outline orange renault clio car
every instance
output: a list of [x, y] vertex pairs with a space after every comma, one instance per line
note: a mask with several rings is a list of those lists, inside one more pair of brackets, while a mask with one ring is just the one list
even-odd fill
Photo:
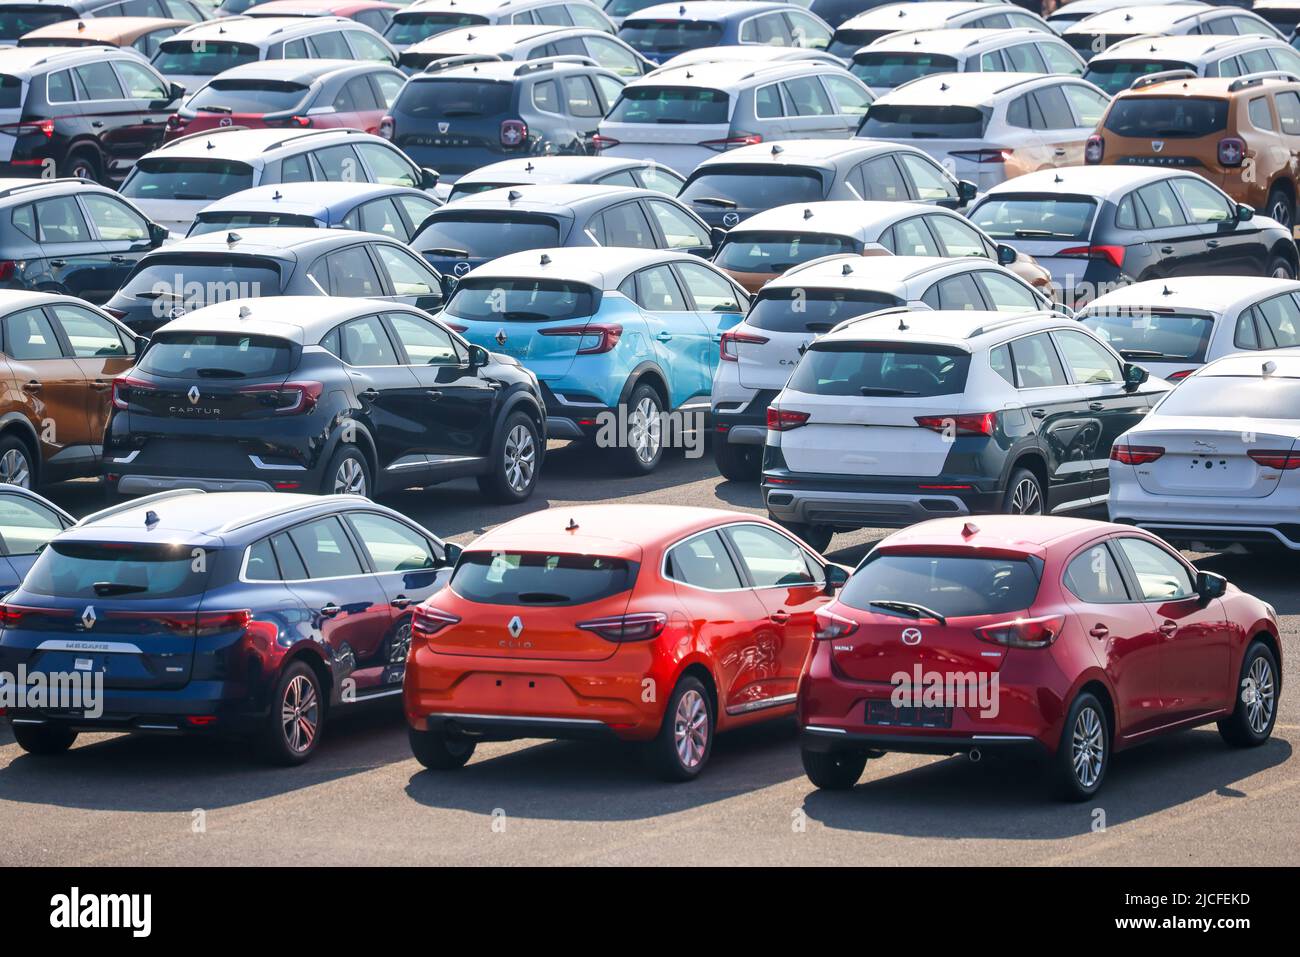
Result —
[[502, 525], [467, 546], [447, 586], [415, 609], [403, 697], [415, 757], [428, 769], [454, 769], [467, 763], [478, 742], [530, 738], [605, 738], [644, 743], [652, 765], [666, 780], [692, 780], [707, 764], [716, 732], [792, 713], [799, 675], [812, 643], [814, 614], [846, 579], [848, 574], [770, 521], [741, 513], [691, 507], [605, 505], [541, 511]]

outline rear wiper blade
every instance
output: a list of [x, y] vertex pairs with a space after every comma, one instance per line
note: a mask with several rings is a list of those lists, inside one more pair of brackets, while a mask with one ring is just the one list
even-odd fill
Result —
[[425, 254], [430, 254], [455, 258], [465, 258], [469, 255], [467, 250], [450, 247], [431, 247], [424, 250]]
[[1136, 359], [1140, 358], [1151, 359], [1173, 358], [1167, 354], [1159, 351], [1136, 349], [1119, 349], [1121, 356], [1127, 359]]
[[538, 592], [525, 592], [517, 595], [516, 597], [519, 602], [526, 604], [567, 602], [571, 600], [570, 596], [556, 593]]
[[699, 204], [717, 206], [728, 208], [734, 208], [738, 205], [735, 201], [722, 197], [707, 196], [694, 198], [690, 201], [695, 204]]
[[103, 597], [144, 592], [149, 589], [144, 585], [100, 581], [93, 584], [92, 588], [97, 596]]
[[906, 390], [895, 388], [862, 386], [859, 390], [860, 394], [865, 397], [870, 396], [879, 396], [883, 397], [896, 396], [915, 396], [920, 393], [912, 390]]
[[551, 317], [536, 312], [518, 311], [508, 311], [503, 314], [504, 319], [508, 321], [512, 320], [523, 321], [544, 321]]
[[207, 105], [194, 107], [199, 111], [230, 114], [234, 113], [231, 107], [219, 105]]
[[225, 368], [213, 367], [198, 368], [195, 374], [200, 377], [211, 378], [242, 378], [246, 377], [244, 373], [238, 370]]
[[1049, 237], [1061, 235], [1050, 230], [1044, 229], [1022, 228], [1016, 228], [1013, 234], [1017, 237], [1027, 238], [1028, 237]]
[[948, 625], [946, 618], [937, 612], [924, 606], [915, 603], [892, 600], [872, 600], [867, 603], [873, 607], [878, 607], [886, 610], [901, 612], [915, 618], [927, 618], [935, 620], [944, 626]]
[[136, 298], [148, 300], [166, 297], [169, 298], [181, 298], [182, 294], [176, 291], [152, 289], [137, 293]]

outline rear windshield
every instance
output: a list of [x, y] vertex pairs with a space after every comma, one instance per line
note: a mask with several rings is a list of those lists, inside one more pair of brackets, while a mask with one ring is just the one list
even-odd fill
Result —
[[597, 291], [585, 284], [551, 280], [477, 279], [470, 277], [458, 285], [446, 308], [446, 315], [473, 320], [542, 322], [588, 317], [596, 311]]
[[1096, 200], [1083, 197], [1062, 197], [1054, 195], [999, 195], [988, 199], [971, 212], [970, 219], [992, 237], [1011, 239], [1088, 239], [1096, 209]]
[[787, 389], [812, 394], [834, 396], [901, 397], [920, 397], [959, 394], [964, 390], [970, 359], [969, 353], [935, 347], [902, 347], [891, 344], [841, 343], [815, 344], [799, 362], [787, 385]]
[[1300, 8], [1294, 7], [1272, 8], [1262, 7], [1257, 4], [1253, 8], [1253, 12], [1257, 14], [1273, 25], [1277, 27], [1285, 34], [1296, 28], [1297, 24], [1300, 24]]
[[1094, 34], [1086, 31], [1065, 33], [1061, 36], [1077, 52], [1086, 59], [1095, 54], [1108, 49], [1125, 40], [1132, 38], [1135, 34]]
[[142, 371], [160, 377], [190, 379], [215, 378], [260, 378], [286, 375], [292, 369], [295, 347], [289, 341], [273, 337], [232, 332], [183, 332], [169, 333], [164, 331], [155, 335], [137, 367]]
[[1300, 379], [1256, 376], [1198, 376], [1187, 377], [1156, 406], [1161, 415], [1230, 418], [1300, 419]]
[[450, 11], [432, 11], [428, 12], [398, 11], [382, 35], [393, 45], [410, 45], [440, 33], [453, 29], [488, 24], [488, 18], [484, 16]]
[[37, 594], [76, 599], [163, 599], [197, 594], [205, 591], [212, 555], [203, 563], [196, 563], [189, 545], [61, 542], [55, 541], [42, 551], [23, 583], [24, 590]]
[[187, 312], [205, 306], [237, 299], [279, 295], [281, 288], [279, 270], [273, 262], [259, 257], [192, 254], [168, 254], [152, 257], [127, 278], [117, 294], [147, 301], [162, 300], [157, 309], [159, 316], [170, 314], [166, 304], [182, 307]]
[[668, 124], [726, 124], [729, 119], [729, 95], [724, 91], [689, 87], [639, 86], [624, 89], [606, 120], [617, 122]]
[[461, 259], [470, 257], [492, 259], [511, 253], [533, 249], [557, 247], [561, 244], [559, 227], [555, 220], [539, 216], [477, 215], [448, 213], [430, 218], [411, 243], [429, 257]]
[[964, 106], [897, 105], [875, 103], [869, 106], [858, 134], [862, 136], [898, 139], [947, 138], [954, 139], [976, 139], [983, 136], [987, 117], [979, 108]]
[[0, 39], [13, 41], [34, 30], [63, 21], [77, 18], [78, 14], [72, 8], [44, 4], [24, 5], [7, 4], [0, 8]]
[[1082, 318], [1083, 324], [1096, 332], [1126, 359], [1140, 363], [1144, 360], [1159, 361], [1203, 361], [1214, 324], [1213, 319], [1207, 316], [1172, 313], [1153, 314], [1150, 309], [1138, 307], [1126, 314], [1089, 315]]
[[851, 72], [869, 86], [892, 88], [919, 77], [935, 73], [954, 72], [958, 69], [956, 57], [932, 53], [888, 52], [875, 52], [863, 51], [855, 56], [850, 68]]
[[202, 213], [186, 235], [194, 236], [236, 228], [259, 227], [288, 227], [315, 228], [320, 225], [316, 219], [308, 215], [271, 212], [246, 213], [240, 212], [219, 213]]
[[860, 251], [857, 242], [849, 237], [828, 234], [751, 231], [729, 233], [713, 260], [720, 267], [736, 271], [779, 274], [793, 266], [823, 256]]
[[617, 35], [635, 49], [646, 54], [674, 55], [686, 51], [717, 45], [722, 40], [723, 30], [720, 24], [699, 21], [634, 19], [624, 21]]
[[844, 320], [881, 309], [904, 304], [903, 300], [887, 293], [858, 289], [826, 289], [795, 287], [774, 289], [769, 286], [760, 293], [746, 318], [747, 324], [756, 328], [777, 332], [807, 332], [817, 334], [826, 332]]
[[451, 118], [460, 117], [495, 116], [509, 111], [513, 84], [502, 81], [459, 79], [421, 80], [414, 82], [408, 82], [400, 93], [393, 109], [406, 115], [416, 117], [438, 116]]
[[1140, 137], [1189, 138], [1201, 137], [1224, 130], [1227, 124], [1228, 102], [1224, 99], [1194, 98], [1175, 96], [1134, 96], [1117, 98], [1105, 118], [1104, 128], [1120, 136]]
[[270, 113], [290, 111], [302, 105], [309, 91], [309, 86], [298, 83], [261, 79], [218, 79], [212, 81], [194, 95], [186, 104], [187, 109], [199, 112]]
[[827, 49], [832, 54], [846, 58], [850, 57], [859, 49], [892, 32], [888, 30], [858, 29], [840, 29], [835, 32]]
[[488, 604], [561, 606], [591, 603], [629, 590], [636, 579], [638, 564], [624, 559], [603, 556], [497, 551], [470, 551], [462, 555], [449, 586], [460, 596], [470, 601]]
[[605, 13], [612, 18], [626, 17], [630, 15], [655, 4], [658, 0], [607, 0], [602, 7]]
[[1093, 59], [1082, 77], [1095, 84], [1108, 93], [1113, 95], [1128, 88], [1138, 79], [1149, 74], [1171, 70], [1192, 68], [1188, 63], [1169, 60], [1158, 61], [1150, 60], [1118, 60], [1098, 61]]
[[215, 200], [252, 187], [253, 171], [249, 165], [240, 161], [174, 157], [141, 158], [123, 185], [121, 191], [124, 196], [140, 199]]
[[236, 66], [259, 61], [259, 49], [254, 45], [224, 41], [204, 40], [201, 44], [191, 41], [176, 40], [163, 42], [153, 60], [154, 67], [163, 74], [203, 76], [214, 76]]
[[1026, 610], [1033, 605], [1039, 586], [1039, 571], [1028, 559], [886, 554], [871, 554], [852, 575], [840, 593], [839, 600], [850, 607], [871, 612], [889, 611], [871, 604], [880, 601], [896, 601], [918, 604], [947, 618], [1007, 614]]
[[448, 201], [483, 192], [507, 186], [518, 185], [513, 183], [501, 183], [485, 182], [465, 183], [458, 181], [452, 188], [448, 196]]
[[747, 167], [722, 167], [702, 173], [687, 184], [678, 196], [683, 202], [722, 208], [741, 207], [756, 209], [766, 209], [789, 203], [821, 201], [825, 195], [824, 186], [820, 175], [815, 170], [777, 169], [767, 165]]

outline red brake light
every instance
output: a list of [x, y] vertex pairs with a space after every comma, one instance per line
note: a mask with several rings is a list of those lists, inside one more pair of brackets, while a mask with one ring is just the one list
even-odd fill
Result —
[[0, 281], [7, 281], [13, 278], [16, 268], [16, 262], [7, 260], [5, 261], [0, 261]]
[[805, 425], [810, 417], [810, 413], [791, 410], [785, 410], [773, 407], [767, 409], [766, 423], [769, 430], [778, 431], [788, 431]]
[[411, 629], [413, 637], [427, 638], [449, 626], [460, 623], [461, 617], [431, 606], [423, 605], [415, 608], [412, 617]]
[[1181, 381], [1193, 373], [1196, 370], [1190, 369], [1185, 370], [1180, 370], [1169, 374], [1164, 377], [1167, 380], [1177, 382]]
[[963, 160], [979, 164], [998, 163], [1005, 163], [1014, 152], [1009, 149], [995, 147], [969, 151], [954, 151], [949, 155]]
[[1043, 648], [1052, 644], [1060, 634], [1065, 620], [1064, 615], [1055, 615], [1035, 618], [1021, 619], [975, 628], [974, 633], [979, 640], [1010, 647], [1023, 648]]
[[620, 141], [614, 138], [600, 134], [594, 134], [589, 138], [589, 142], [593, 149], [598, 151], [620, 145]]
[[824, 640], [840, 638], [855, 633], [859, 626], [857, 622], [823, 608], [816, 610], [813, 636], [817, 640]]
[[719, 152], [743, 146], [754, 145], [762, 142], [762, 134], [750, 133], [741, 133], [736, 135], [720, 139], [700, 142], [696, 144]]
[[618, 324], [589, 323], [585, 325], [554, 327], [537, 330], [539, 334], [545, 336], [581, 336], [576, 354], [581, 355], [600, 354], [610, 352], [617, 346], [624, 328]]
[[295, 115], [290, 118], [289, 123], [290, 123], [299, 127], [307, 128], [312, 127], [313, 121], [309, 116]]
[[603, 639], [614, 642], [641, 641], [654, 638], [663, 632], [669, 617], [662, 612], [643, 612], [599, 618], [576, 623], [577, 628], [595, 633]]
[[1105, 143], [1103, 138], [1099, 135], [1094, 134], [1089, 137], [1086, 142], [1084, 155], [1085, 163], [1094, 165], [1102, 163], [1104, 155]]
[[1114, 444], [1110, 452], [1110, 459], [1124, 464], [1133, 465], [1146, 464], [1155, 461], [1165, 454], [1165, 449], [1160, 447]]
[[1300, 452], [1294, 452], [1287, 450], [1252, 450], [1248, 452], [1250, 458], [1263, 467], [1281, 470], [1294, 470], [1300, 467]]
[[750, 344], [759, 345], [768, 343], [770, 338], [755, 334], [730, 330], [722, 334], [720, 342], [720, 360], [733, 362], [738, 361], [738, 354], [733, 347], [738, 344]]
[[527, 138], [528, 132], [527, 124], [521, 120], [509, 119], [501, 121], [500, 132], [500, 142], [502, 146], [509, 148], [517, 147], [523, 144]]
[[112, 403], [115, 408], [125, 411], [128, 407], [131, 391], [137, 389], [148, 392], [153, 392], [152, 387], [144, 381], [125, 375], [117, 377], [113, 380], [112, 395]]
[[1075, 256], [1084, 258], [1101, 259], [1108, 261], [1117, 268], [1122, 268], [1125, 255], [1125, 247], [1116, 245], [1089, 245], [1067, 248], [1054, 254], [1060, 256]]
[[1236, 137], [1226, 137], [1219, 140], [1218, 145], [1218, 160], [1221, 166], [1230, 167], [1237, 167], [1243, 164], [1246, 154], [1246, 146], [1244, 140]]
[[387, 115], [381, 118], [378, 127], [378, 135], [389, 140], [393, 140], [395, 129], [395, 125], [393, 117]]
[[935, 415], [914, 417], [919, 426], [943, 434], [954, 435], [972, 435], [989, 436], [993, 435], [996, 422], [996, 412], [941, 416]]
[[263, 393], [274, 396], [276, 403], [274, 411], [278, 415], [300, 414], [313, 410], [323, 391], [323, 384], [319, 382], [299, 381], [301, 382], [287, 382], [278, 385], [268, 384], [250, 386], [239, 389], [240, 393], [253, 394]]

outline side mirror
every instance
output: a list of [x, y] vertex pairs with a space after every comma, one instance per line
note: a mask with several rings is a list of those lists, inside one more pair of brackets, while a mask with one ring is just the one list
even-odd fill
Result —
[[170, 234], [169, 229], [151, 221], [148, 225], [150, 248], [159, 248], [169, 238]]
[[134, 354], [137, 359], [141, 356], [147, 347], [150, 341], [149, 337], [141, 335], [134, 336], [135, 352]]
[[485, 348], [475, 345], [471, 345], [469, 351], [469, 363], [471, 368], [481, 368], [489, 364], [490, 360], [490, 354]]
[[997, 262], [1003, 266], [1011, 266], [1018, 260], [1018, 252], [1011, 246], [1007, 244], [998, 244], [996, 248], [997, 252]]
[[1236, 205], [1236, 216], [1238, 222], [1246, 222], [1252, 220], [1255, 215], [1255, 210], [1249, 205], [1240, 203]]
[[963, 180], [958, 181], [958, 197], [963, 205], [967, 204], [975, 199], [978, 193], [978, 187], [974, 182]]
[[427, 167], [421, 168], [421, 188], [427, 190], [435, 188], [440, 180], [440, 172]]
[[839, 564], [829, 563], [825, 568], [825, 579], [824, 592], [829, 595], [833, 594], [846, 584], [849, 578], [849, 571]]
[[712, 249], [716, 252], [727, 236], [727, 230], [721, 227], [715, 227], [710, 228], [710, 236]]
[[456, 565], [460, 559], [463, 553], [463, 547], [458, 544], [449, 542], [444, 544], [444, 565], [448, 567]]
[[1133, 363], [1125, 363], [1123, 367], [1124, 384], [1127, 390], [1132, 390], [1137, 388], [1146, 382], [1150, 377], [1148, 370], [1141, 366]]
[[171, 82], [168, 88], [169, 98], [168, 102], [174, 102], [182, 98], [186, 92], [186, 86], [175, 82]]
[[1207, 602], [1212, 599], [1221, 597], [1225, 594], [1227, 586], [1227, 579], [1223, 576], [1215, 573], [1204, 571], [1198, 571], [1195, 584], [1196, 591], [1201, 600]]

